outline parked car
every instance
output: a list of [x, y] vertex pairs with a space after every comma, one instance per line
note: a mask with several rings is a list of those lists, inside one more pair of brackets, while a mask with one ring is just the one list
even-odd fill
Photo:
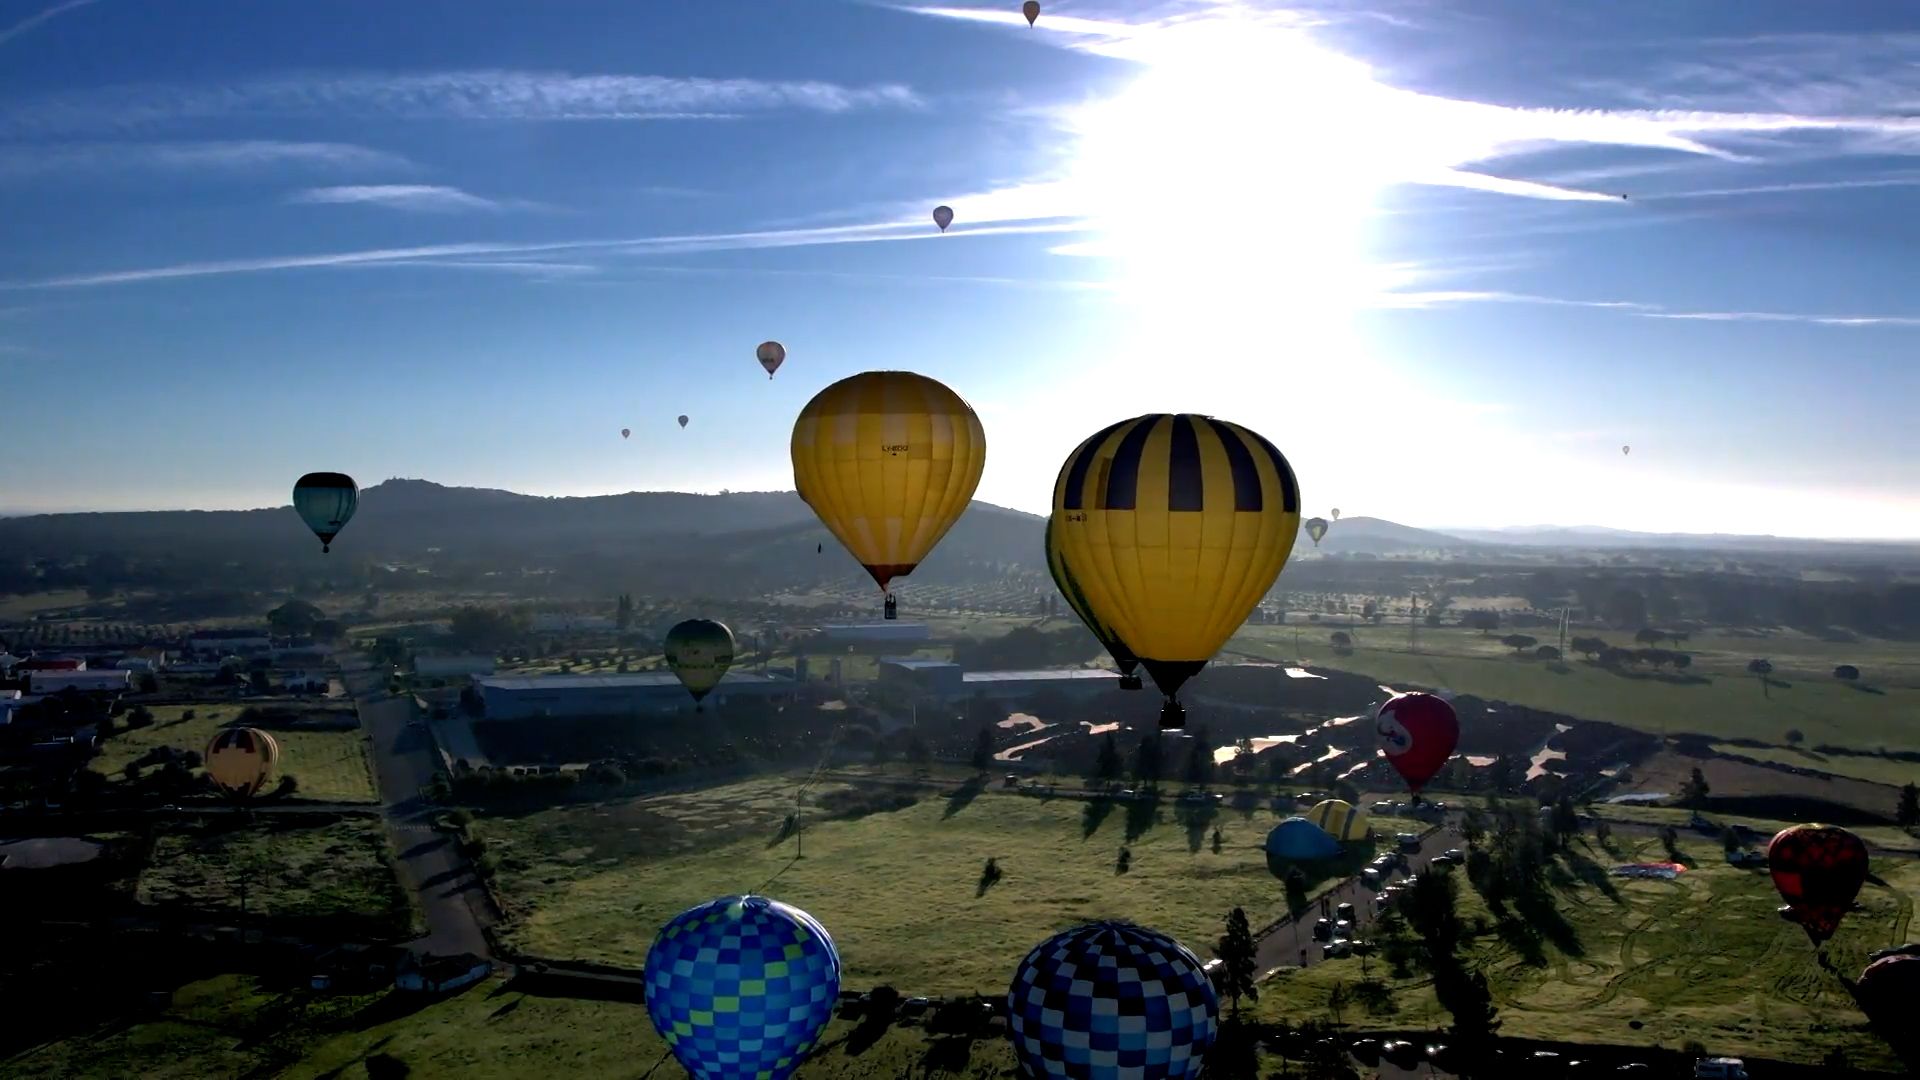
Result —
[[1420, 846], [1420, 839], [1416, 834], [1408, 833], [1399, 833], [1396, 838], [1398, 850], [1405, 853], [1418, 853]]
[[1332, 939], [1334, 929], [1332, 920], [1325, 918], [1320, 918], [1314, 925], [1312, 933], [1313, 940], [1323, 942]]
[[1343, 918], [1334, 920], [1332, 933], [1335, 938], [1350, 938], [1353, 930], [1353, 925], [1351, 921]]
[[1358, 1039], [1349, 1047], [1349, 1051], [1354, 1057], [1370, 1067], [1377, 1064], [1381, 1042], [1376, 1039]]
[[1350, 955], [1352, 950], [1351, 942], [1343, 938], [1336, 938], [1322, 945], [1322, 952], [1323, 958], [1341, 958]]
[[1425, 1047], [1425, 1055], [1429, 1063], [1435, 1068], [1448, 1072], [1457, 1072], [1460, 1055], [1449, 1046], [1445, 1044], [1430, 1044]]
[[1412, 1069], [1419, 1063], [1423, 1056], [1420, 1048], [1405, 1040], [1393, 1040], [1382, 1044], [1380, 1056], [1402, 1069]]
[[1745, 1071], [1742, 1059], [1726, 1057], [1704, 1058], [1696, 1062], [1693, 1075], [1698, 1080], [1746, 1080], [1749, 1074]]
[[1362, 870], [1359, 876], [1363, 885], [1371, 889], [1379, 889], [1383, 883], [1382, 871], [1375, 867], [1369, 867]]
[[1335, 918], [1350, 923], [1354, 922], [1356, 918], [1355, 906], [1349, 902], [1342, 902], [1335, 907]]
[[1463, 863], [1466, 856], [1463, 850], [1456, 848], [1450, 848], [1443, 852], [1443, 856], [1449, 860], [1454, 862]]

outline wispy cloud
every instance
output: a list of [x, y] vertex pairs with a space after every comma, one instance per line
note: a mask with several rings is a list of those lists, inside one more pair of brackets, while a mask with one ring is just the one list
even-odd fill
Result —
[[692, 78], [638, 75], [595, 75], [505, 70], [481, 70], [411, 75], [309, 74], [210, 87], [167, 84], [129, 85], [22, 100], [0, 111], [0, 132], [16, 136], [104, 129], [117, 130], [168, 122], [246, 116], [520, 121], [724, 119], [751, 113], [787, 110], [840, 113], [863, 109], [919, 107], [922, 100], [908, 87], [896, 84], [846, 86], [830, 82]]
[[414, 165], [402, 155], [346, 143], [263, 140], [218, 140], [158, 142], [90, 142], [0, 146], [0, 178], [33, 176], [84, 171], [239, 171], [284, 166], [337, 170], [352, 169], [397, 172], [413, 171]]
[[1795, 194], [1815, 192], [1896, 187], [1920, 186], [1920, 173], [1896, 176], [1780, 183], [1659, 193], [1643, 196], [1644, 201], [1718, 198], [1770, 194]]
[[0, 29], [0, 45], [27, 33], [51, 20], [71, 11], [90, 6], [99, 0], [66, 0], [26, 18], [8, 28]]
[[468, 211], [498, 212], [509, 207], [508, 203], [475, 195], [455, 187], [436, 185], [389, 185], [320, 186], [293, 193], [288, 201], [301, 204], [370, 205], [413, 211], [442, 213]]
[[1616, 311], [1637, 317], [1687, 321], [1788, 323], [1846, 328], [1883, 327], [1905, 328], [1920, 327], [1920, 315], [1833, 315], [1809, 313], [1781, 312], [1675, 310], [1664, 305], [1635, 301], [1574, 299], [1501, 291], [1458, 290], [1384, 292], [1374, 299], [1373, 307], [1393, 309], [1428, 309], [1475, 303], [1502, 303], [1586, 308]]

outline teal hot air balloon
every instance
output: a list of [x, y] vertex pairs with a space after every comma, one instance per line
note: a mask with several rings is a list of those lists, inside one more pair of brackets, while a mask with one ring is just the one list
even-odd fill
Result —
[[717, 686], [734, 660], [735, 640], [731, 630], [723, 623], [706, 619], [689, 619], [677, 624], [669, 630], [665, 640], [665, 656], [671, 670], [698, 704]]
[[341, 473], [317, 472], [304, 475], [296, 482], [292, 497], [293, 506], [301, 518], [322, 542], [324, 554], [330, 550], [330, 543], [351, 519], [357, 506], [357, 486], [351, 477]]

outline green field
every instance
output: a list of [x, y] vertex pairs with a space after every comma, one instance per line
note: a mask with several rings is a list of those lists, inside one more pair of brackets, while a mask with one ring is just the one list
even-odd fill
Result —
[[[1039, 798], [986, 791], [971, 799], [930, 792], [908, 808], [853, 820], [815, 821], [804, 833], [805, 859], [793, 861], [793, 841], [770, 845], [792, 803], [792, 781], [762, 779], [694, 793], [541, 811], [523, 817], [483, 817], [475, 826], [502, 858], [501, 886], [516, 916], [507, 936], [514, 947], [532, 955], [640, 965], [656, 929], [679, 911], [715, 896], [762, 889], [819, 917], [839, 943], [850, 986], [891, 983], [907, 994], [997, 991], [1029, 947], [1057, 929], [1093, 918], [1129, 918], [1166, 930], [1204, 952], [1218, 936], [1227, 910], [1242, 905], [1257, 926], [1283, 913], [1283, 891], [1259, 846], [1279, 816], [1268, 810], [1201, 809], [1197, 816], [1176, 804]], [[987, 857], [996, 858], [1004, 878], [980, 893], [980, 872]], [[1129, 873], [1116, 873], [1116, 855], [1123, 842], [1133, 852]], [[1222, 830], [1222, 854], [1211, 852], [1212, 825]], [[1392, 832], [1405, 824], [1383, 819], [1375, 828]]]
[[248, 821], [237, 815], [226, 815], [157, 836], [147, 863], [139, 876], [135, 895], [141, 904], [186, 910], [212, 918], [238, 917], [244, 885], [246, 909], [250, 917], [286, 920], [342, 920], [365, 932], [392, 935], [405, 933], [413, 918], [389, 863], [384, 832], [376, 818], [333, 819], [322, 825], [310, 825], [311, 815], [285, 815]]
[[[297, 777], [299, 797], [310, 800], [340, 802], [376, 802], [377, 797], [366, 758], [364, 736], [357, 727], [343, 730], [300, 730], [274, 724], [268, 728], [282, 749], [279, 772]], [[229, 705], [213, 706], [160, 706], [153, 708], [156, 723], [140, 729], [118, 728], [102, 745], [100, 754], [89, 763], [92, 769], [118, 780], [125, 765], [138, 759], [157, 746], [172, 746], [201, 753], [218, 729], [238, 721], [239, 708]], [[192, 719], [181, 719], [187, 710], [196, 713]]]
[[[1694, 811], [1676, 807], [1597, 803], [1590, 808], [1595, 815], [1608, 821], [1653, 825], [1671, 825], [1685, 832], [1685, 825]], [[1920, 839], [1908, 832], [1891, 825], [1879, 826], [1848, 826], [1849, 830], [1872, 844], [1893, 849], [1908, 850], [1920, 849]], [[1745, 824], [1762, 835], [1755, 846], [1763, 845], [1767, 836], [1800, 822], [1761, 818], [1743, 814], [1726, 814], [1710, 811], [1705, 816], [1716, 824]]]
[[[1577, 841], [1574, 858], [1557, 863], [1553, 876], [1563, 929], [1530, 942], [1491, 932], [1462, 947], [1466, 963], [1487, 976], [1503, 1023], [1501, 1035], [1584, 1042], [1676, 1046], [1696, 1039], [1712, 1051], [1817, 1063], [1833, 1047], [1843, 1048], [1856, 1064], [1891, 1069], [1893, 1061], [1837, 977], [1818, 968], [1813, 948], [1800, 930], [1775, 916], [1778, 899], [1764, 871], [1735, 869], [1724, 863], [1717, 843], [1683, 837], [1679, 846], [1692, 870], [1674, 882], [1613, 879], [1602, 868], [1621, 862], [1666, 859], [1658, 841], [1615, 836], [1615, 853]], [[1828, 946], [1837, 971], [1856, 976], [1873, 949], [1910, 940], [1915, 896], [1920, 893], [1920, 862], [1876, 859], [1873, 868], [1887, 885], [1868, 884], [1855, 911]], [[1349, 989], [1363, 976], [1358, 960], [1339, 960], [1279, 976], [1263, 986], [1259, 1014], [1268, 1019], [1332, 1018], [1327, 1001], [1336, 981]], [[1351, 1026], [1442, 1025], [1448, 1021], [1425, 978], [1392, 979], [1383, 961], [1371, 961], [1373, 976], [1387, 976], [1391, 1000], [1376, 1011], [1350, 1004], [1340, 1017]], [[1461, 914], [1469, 922], [1488, 911], [1461, 873]]]
[[1777, 763], [1894, 786], [1920, 782], [1920, 763], [1904, 761], [1870, 755], [1824, 754], [1802, 748], [1783, 746], [1760, 748], [1719, 743], [1711, 748], [1716, 752], [1760, 761]]
[[[1225, 652], [1265, 660], [1303, 660], [1314, 665], [1364, 674], [1386, 683], [1433, 686], [1664, 734], [1697, 733], [1713, 736], [1779, 739], [1787, 730], [1801, 730], [1809, 745], [1823, 743], [1864, 748], [1920, 749], [1920, 729], [1909, 720], [1920, 707], [1920, 688], [1913, 686], [1913, 660], [1906, 661], [1900, 683], [1875, 684], [1874, 693], [1832, 679], [1826, 658], [1812, 659], [1835, 646], [1812, 638], [1780, 636], [1739, 653], [1725, 653], [1722, 667], [1711, 652], [1696, 653], [1695, 673], [1706, 681], [1684, 682], [1646, 672], [1617, 674], [1578, 660], [1558, 666], [1516, 657], [1494, 638], [1459, 630], [1422, 630], [1419, 654], [1408, 653], [1405, 628], [1361, 628], [1356, 648], [1337, 655], [1328, 643], [1326, 627], [1301, 627], [1297, 648], [1292, 627], [1246, 627]], [[1744, 673], [1745, 658], [1769, 654], [1775, 666], [1774, 685], [1764, 697], [1757, 679]], [[1687, 647], [1718, 646], [1729, 639], [1699, 634]], [[1865, 671], [1872, 668], [1859, 657], [1865, 646], [1848, 646]], [[1880, 643], [1874, 655], [1891, 656], [1895, 646]]]

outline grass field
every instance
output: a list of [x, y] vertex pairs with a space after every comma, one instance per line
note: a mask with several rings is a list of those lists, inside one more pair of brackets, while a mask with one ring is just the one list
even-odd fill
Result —
[[[1763, 697], [1757, 679], [1744, 673], [1745, 659], [1769, 651], [1757, 647], [1731, 657], [1738, 672], [1717, 666], [1703, 652], [1694, 669], [1705, 681], [1677, 681], [1671, 676], [1618, 674], [1578, 661], [1558, 667], [1516, 657], [1497, 640], [1466, 631], [1422, 631], [1419, 655], [1407, 652], [1405, 628], [1362, 628], [1357, 647], [1345, 655], [1333, 652], [1324, 627], [1302, 628], [1297, 648], [1291, 627], [1247, 627], [1228, 645], [1227, 652], [1268, 660], [1303, 658], [1312, 664], [1369, 675], [1390, 685], [1409, 684], [1433, 686], [1664, 734], [1695, 733], [1721, 737], [1781, 738], [1787, 730], [1801, 730], [1809, 744], [1827, 743], [1860, 748], [1920, 749], [1920, 729], [1908, 721], [1920, 705], [1920, 688], [1890, 683], [1865, 690], [1832, 679], [1824, 659], [1804, 661], [1808, 674], [1802, 675], [1783, 647], [1773, 652], [1774, 687]], [[1817, 651], [1831, 646], [1815, 639], [1794, 638], [1790, 647]], [[1719, 640], [1703, 634], [1688, 647]], [[1893, 646], [1874, 646], [1891, 657]]]
[[246, 891], [246, 910], [251, 916], [278, 919], [344, 920], [372, 932], [398, 934], [413, 924], [408, 902], [391, 869], [382, 827], [374, 819], [342, 819], [318, 826], [305, 825], [303, 819], [285, 816], [248, 822], [238, 817], [225, 817], [158, 836], [137, 884], [136, 895], [142, 904], [188, 910], [225, 919], [240, 913], [242, 884]]
[[[270, 730], [282, 750], [279, 772], [297, 777], [299, 797], [318, 801], [371, 802], [378, 801], [367, 762], [363, 734], [356, 728], [348, 730], [292, 730], [273, 725]], [[118, 780], [125, 765], [138, 759], [157, 746], [171, 746], [202, 752], [217, 730], [237, 720], [240, 709], [229, 704], [212, 707], [161, 706], [154, 708], [155, 724], [141, 729], [119, 729], [107, 739], [89, 767]], [[192, 719], [182, 719], [187, 710], [196, 713]]]
[[1903, 761], [1869, 755], [1823, 754], [1802, 748], [1783, 746], [1761, 748], [1733, 745], [1716, 745], [1712, 748], [1717, 752], [1787, 765], [1894, 786], [1920, 782], [1920, 763]]
[[[1283, 890], [1259, 846], [1279, 816], [1268, 810], [1201, 809], [1197, 816], [1173, 804], [1047, 800], [987, 791], [975, 797], [923, 794], [916, 806], [852, 820], [813, 821], [804, 833], [805, 859], [793, 861], [793, 841], [770, 845], [793, 801], [792, 781], [761, 779], [700, 792], [481, 819], [476, 826], [503, 859], [500, 883], [517, 916], [507, 935], [514, 946], [534, 955], [640, 965], [656, 929], [674, 914], [710, 897], [755, 889], [795, 904], [819, 917], [839, 943], [851, 986], [891, 983], [908, 994], [999, 990], [1028, 948], [1058, 928], [1091, 919], [1124, 916], [1155, 926], [1207, 952], [1230, 908], [1242, 905], [1257, 926], [1283, 913]], [[994, 857], [1005, 877], [982, 893], [978, 880], [986, 858]], [[1129, 873], [1116, 873], [1116, 855], [1124, 843], [1133, 853]], [[1210, 850], [1213, 825], [1222, 832], [1222, 853]], [[1392, 832], [1404, 823], [1383, 819], [1375, 829]]]
[[[1492, 932], [1462, 948], [1467, 964], [1487, 975], [1503, 1023], [1501, 1035], [1602, 1043], [1678, 1046], [1695, 1039], [1715, 1052], [1817, 1062], [1832, 1048], [1843, 1047], [1855, 1063], [1891, 1069], [1893, 1061], [1835, 975], [1822, 971], [1802, 931], [1776, 917], [1777, 897], [1765, 873], [1727, 867], [1715, 843], [1683, 838], [1679, 846], [1693, 870], [1673, 882], [1616, 879], [1600, 869], [1619, 862], [1666, 859], [1658, 842], [1616, 837], [1617, 854], [1578, 842], [1574, 859], [1555, 864], [1554, 881], [1563, 928], [1534, 940]], [[1915, 894], [1920, 892], [1920, 862], [1875, 860], [1874, 869], [1887, 885], [1870, 884], [1828, 948], [1837, 971], [1855, 977], [1871, 950], [1910, 939]], [[1263, 986], [1258, 1013], [1268, 1019], [1332, 1018], [1327, 1001], [1336, 981], [1350, 988], [1361, 976], [1359, 960], [1339, 960], [1283, 975]], [[1350, 1004], [1339, 1019], [1355, 1025], [1447, 1023], [1426, 980], [1389, 978], [1391, 1002], [1377, 1012]], [[1461, 913], [1468, 921], [1488, 911], [1461, 874]], [[1387, 965], [1375, 959], [1372, 974], [1387, 975]]]
[[[1604, 820], [1653, 825], [1672, 825], [1682, 830], [1694, 812], [1683, 808], [1597, 803], [1592, 806], [1593, 813]], [[1868, 842], [1883, 847], [1906, 850], [1920, 849], [1920, 838], [1894, 826], [1867, 826], [1846, 827]], [[1757, 843], [1763, 845], [1767, 836], [1799, 822], [1756, 817], [1744, 814], [1726, 814], [1710, 811], [1705, 816], [1711, 821], [1721, 824], [1744, 824], [1764, 835]], [[1716, 842], [1712, 837], [1705, 842]]]

